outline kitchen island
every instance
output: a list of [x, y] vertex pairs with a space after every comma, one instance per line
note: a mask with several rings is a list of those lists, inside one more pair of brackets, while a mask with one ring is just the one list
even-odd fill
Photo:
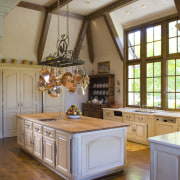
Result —
[[171, 133], [158, 136], [152, 137], [148, 139], [150, 143], [151, 157], [151, 164], [150, 179], [153, 180], [179, 180], [180, 178], [180, 132], [173, 132], [175, 133]]
[[27, 152], [28, 152], [36, 158], [42, 163], [61, 176], [66, 179], [73, 180], [85, 180], [92, 179], [113, 173], [123, 170], [125, 165], [126, 147], [126, 133], [128, 124], [93, 118], [83, 116], [79, 119], [68, 119], [65, 115], [63, 119], [58, 117], [59, 113], [41, 113], [39, 114], [25, 114], [17, 115], [18, 132], [17, 137], [18, 144]]

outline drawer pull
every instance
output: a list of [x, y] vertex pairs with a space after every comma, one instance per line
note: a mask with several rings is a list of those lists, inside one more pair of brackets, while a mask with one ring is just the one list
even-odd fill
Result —
[[48, 136], [52, 133], [48, 131], [44, 132], [47, 134], [45, 135], [49, 135]]
[[35, 130], [38, 131], [39, 131], [39, 128], [35, 127]]

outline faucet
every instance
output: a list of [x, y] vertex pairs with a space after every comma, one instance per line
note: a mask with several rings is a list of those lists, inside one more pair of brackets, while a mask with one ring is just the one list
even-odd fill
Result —
[[148, 106], [146, 105], [142, 105], [142, 107], [144, 110], [144, 112], [148, 112]]

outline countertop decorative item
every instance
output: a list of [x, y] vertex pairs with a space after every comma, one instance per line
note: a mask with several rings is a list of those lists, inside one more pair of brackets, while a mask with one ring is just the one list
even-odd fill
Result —
[[16, 59], [12, 59], [11, 61], [14, 65], [15, 63], [16, 65], [17, 61]]
[[27, 64], [28, 61], [27, 60], [23, 60], [22, 63], [23, 64]]
[[70, 106], [66, 112], [66, 116], [69, 118], [74, 119], [80, 118], [81, 114], [82, 114], [80, 110], [77, 106], [77, 105], [74, 104]]
[[7, 63], [7, 60], [6, 59], [2, 59], [2, 63]]

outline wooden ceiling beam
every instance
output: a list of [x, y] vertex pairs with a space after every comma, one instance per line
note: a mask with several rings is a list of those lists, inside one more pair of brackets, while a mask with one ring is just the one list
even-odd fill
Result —
[[59, 0], [59, 6], [57, 2], [57, 1], [53, 3], [53, 4], [48, 7], [48, 12], [54, 13], [53, 12], [59, 11], [59, 9], [67, 4], [73, 0]]
[[94, 52], [92, 39], [91, 24], [90, 22], [87, 28], [86, 34], [87, 38], [88, 49], [90, 62], [93, 63], [94, 61]]
[[180, 1], [178, 0], [174, 0], [176, 8], [177, 9], [179, 18], [180, 18]]
[[74, 59], [78, 59], [82, 45], [84, 39], [87, 29], [88, 25], [90, 21], [89, 20], [85, 18], [83, 21], [81, 29], [79, 33], [79, 34], [74, 50], [74, 56], [73, 54]]
[[[36, 4], [23, 1], [21, 1], [16, 5], [19, 7], [27, 8], [28, 9], [40, 11], [45, 12], [47, 9], [47, 7]], [[81, 15], [76, 13], [69, 12], [69, 16], [71, 18], [82, 20], [84, 19], [84, 16]], [[68, 15], [68, 13], [66, 11], [61, 10], [57, 11], [54, 11], [50, 13], [54, 14], [67, 17]]]
[[104, 15], [104, 19], [105, 21], [111, 36], [115, 46], [117, 50], [121, 60], [124, 61], [124, 49], [118, 35], [114, 25], [110, 16], [111, 15]]
[[139, 1], [137, 0], [117, 0], [117, 1], [100, 9], [88, 15], [89, 19], [91, 20], [99, 17], [107, 13], [109, 13], [117, 9], [122, 8], [122, 7], [132, 3], [136, 1]]
[[21, 1], [16, 5], [19, 7], [27, 8], [28, 9], [40, 11], [45, 12], [46, 11], [46, 7], [36, 4], [23, 1]]
[[45, 15], [43, 25], [40, 38], [39, 42], [37, 56], [39, 64], [40, 63], [42, 59], [45, 46], [46, 41], [49, 28], [52, 14], [50, 12], [49, 14], [47, 10], [45, 13]]

